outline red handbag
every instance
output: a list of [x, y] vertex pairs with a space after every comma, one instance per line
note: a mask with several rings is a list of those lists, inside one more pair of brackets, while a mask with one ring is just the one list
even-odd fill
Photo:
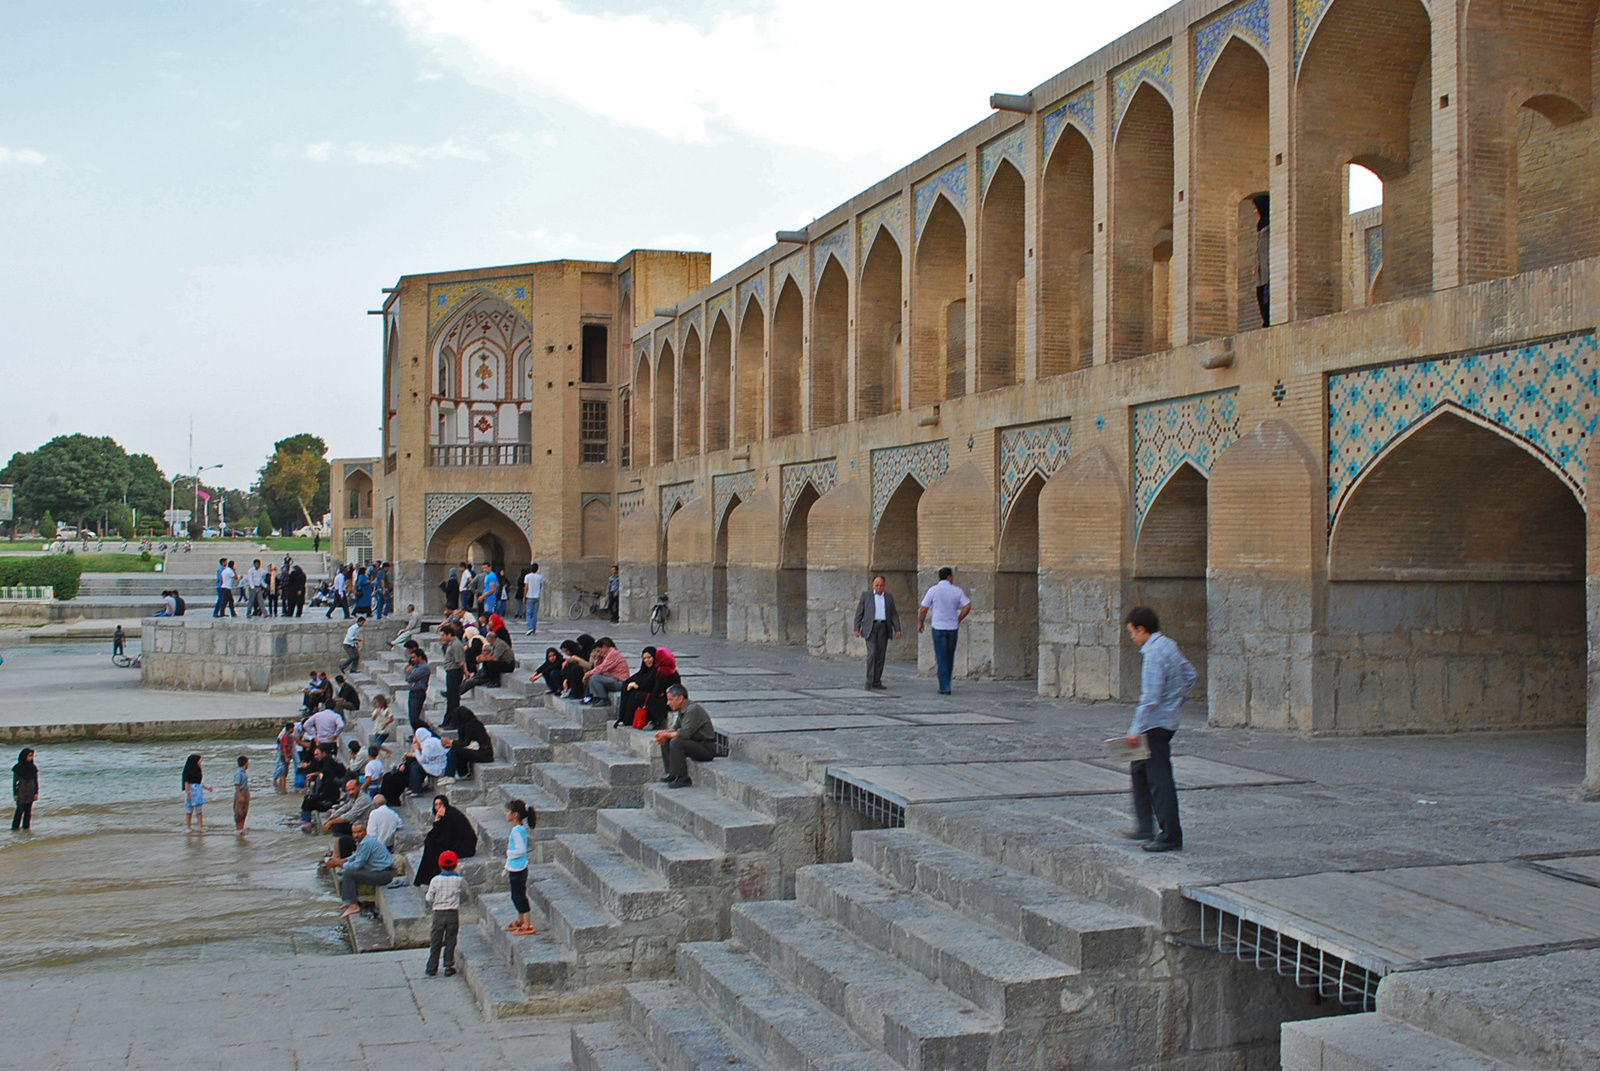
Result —
[[648, 720], [647, 715], [647, 711], [645, 707], [641, 707], [636, 710], [633, 721], [633, 727], [637, 730], [641, 730], [645, 728]]

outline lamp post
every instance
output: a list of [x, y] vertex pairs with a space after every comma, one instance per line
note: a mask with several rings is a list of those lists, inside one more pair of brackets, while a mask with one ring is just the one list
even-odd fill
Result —
[[[199, 503], [199, 476], [202, 472], [223, 467], [221, 463], [215, 465], [203, 466], [197, 469], [194, 475], [194, 498], [195, 504], [194, 511], [198, 513]], [[175, 480], [169, 484], [169, 518], [175, 511]], [[176, 522], [169, 519], [169, 536], [175, 537]]]

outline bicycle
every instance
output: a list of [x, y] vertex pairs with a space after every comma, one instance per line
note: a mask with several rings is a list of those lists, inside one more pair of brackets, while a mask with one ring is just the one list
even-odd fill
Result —
[[142, 652], [131, 656], [123, 652], [116, 652], [112, 654], [111, 658], [114, 665], [120, 668], [142, 668]]
[[658, 595], [657, 601], [652, 608], [650, 615], [650, 631], [653, 636], [658, 633], [665, 634], [670, 611], [667, 594], [663, 593]]
[[576, 594], [570, 607], [570, 617], [575, 620], [583, 617], [586, 612], [594, 616], [601, 616], [608, 612], [603, 592], [591, 591], [579, 588], [573, 588]]

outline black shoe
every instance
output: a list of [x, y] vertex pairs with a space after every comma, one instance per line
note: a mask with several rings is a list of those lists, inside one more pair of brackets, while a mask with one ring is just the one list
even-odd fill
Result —
[[1127, 831], [1122, 834], [1125, 839], [1138, 842], [1148, 842], [1154, 838], [1154, 834], [1149, 831], [1141, 831], [1136, 829]]
[[1182, 844], [1159, 839], [1155, 839], [1150, 841], [1143, 846], [1143, 850], [1147, 852], [1161, 852], [1178, 851], [1182, 849]]
[[435, 970], [425, 970], [426, 976], [431, 977], [436, 977], [438, 972]]
[[666, 783], [667, 789], [678, 789], [692, 787], [693, 782], [689, 777], [683, 776], [672, 780]]
[[677, 779], [675, 778], [677, 777], [669, 775], [660, 779], [660, 784], [670, 784]]
[[446, 977], [457, 975], [457, 969], [453, 966], [444, 968], [444, 973]]
[[886, 686], [879, 682], [875, 682], [868, 685], [869, 688], [875, 690], [886, 690]]

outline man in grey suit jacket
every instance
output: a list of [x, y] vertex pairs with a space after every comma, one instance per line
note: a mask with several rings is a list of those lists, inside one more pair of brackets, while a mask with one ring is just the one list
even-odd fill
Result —
[[881, 679], [887, 647], [891, 632], [896, 639], [903, 637], [902, 628], [893, 597], [885, 591], [885, 578], [880, 575], [873, 579], [871, 589], [861, 594], [854, 620], [854, 634], [866, 640], [867, 650], [866, 668], [867, 672], [866, 688], [880, 690], [884, 689]]

